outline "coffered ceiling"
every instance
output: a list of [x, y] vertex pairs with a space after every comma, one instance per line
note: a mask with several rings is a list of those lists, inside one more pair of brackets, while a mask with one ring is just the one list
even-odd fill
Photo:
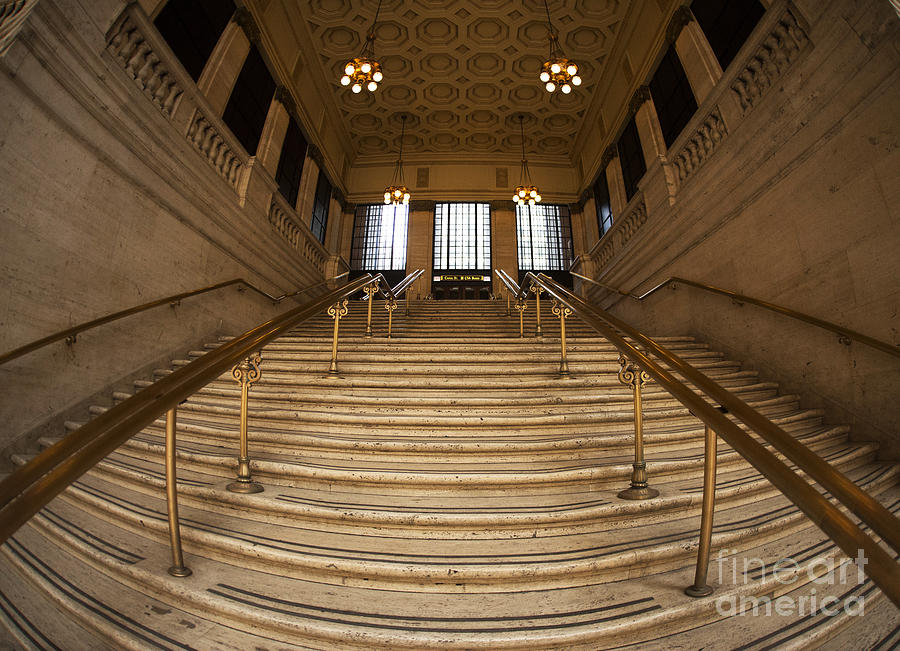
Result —
[[[402, 114], [408, 115], [403, 157], [438, 159], [461, 152], [469, 155], [518, 157], [521, 145], [518, 116], [523, 114], [529, 158], [534, 154], [571, 163], [571, 153], [603, 85], [601, 81], [623, 31], [647, 0], [549, 0], [550, 15], [566, 56], [578, 63], [584, 83], [568, 95], [546, 92], [539, 79], [540, 67], [549, 52], [547, 21], [543, 0], [383, 0], [376, 30], [375, 51], [385, 78], [376, 91], [355, 94], [338, 83], [345, 63], [360, 51], [379, 2], [373, 0], [247, 0], [262, 21], [263, 31], [286, 31], [281, 22], [289, 23], [303, 62], [310, 69], [303, 74], [320, 98], [323, 121], [335, 124], [346, 152], [345, 163], [354, 164], [396, 153]], [[279, 56], [288, 68], [295, 64], [291, 55], [282, 51]], [[297, 88], [301, 103], [312, 88]]]

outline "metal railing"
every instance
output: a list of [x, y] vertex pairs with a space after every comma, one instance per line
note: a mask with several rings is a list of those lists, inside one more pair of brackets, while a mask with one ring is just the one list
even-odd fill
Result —
[[[569, 310], [609, 340], [620, 352], [620, 380], [629, 379], [634, 388], [636, 449], [632, 489], [647, 488], [646, 475], [634, 482], [639, 470], [645, 470], [640, 440], [640, 386], [644, 377], [655, 380], [705, 425], [704, 492], [695, 583], [685, 591], [692, 596], [704, 596], [712, 591], [706, 583], [715, 499], [716, 436], [720, 436], [788, 498], [852, 559], [861, 551], [868, 561], [865, 571], [894, 603], [900, 607], [900, 565], [878, 542], [790, 466], [724, 414], [730, 414], [779, 452], [839, 501], [896, 552], [900, 552], [900, 520], [836, 469], [785, 431], [730, 392], [641, 332], [569, 291], [545, 275], [528, 274], [521, 288], [504, 272], [498, 270], [498, 276], [517, 301], [524, 301], [532, 285], [540, 285], [556, 304]], [[698, 394], [673, 373], [696, 386]], [[628, 341], [626, 336], [647, 351]]]
[[896, 346], [831, 322], [788, 308], [729, 290], [679, 277], [671, 277], [660, 283], [643, 294], [639, 295], [623, 291], [577, 273], [571, 272], [573, 276], [598, 286], [608, 291], [637, 300], [642, 301], [660, 290], [668, 286], [674, 287], [678, 283], [731, 298], [735, 302], [739, 304], [748, 303], [835, 333], [842, 343], [849, 344], [852, 340], [863, 344], [896, 357], [900, 357], [900, 346]]
[[[369, 295], [378, 291], [385, 279], [367, 274], [309, 303], [290, 310], [250, 330], [178, 369], [98, 416], [36, 456], [0, 481], [0, 544], [63, 490], [130, 438], [165, 414], [166, 418], [166, 491], [173, 564], [168, 571], [174, 576], [187, 576], [191, 571], [184, 565], [179, 524], [176, 483], [176, 411], [179, 404], [230, 369], [233, 377], [241, 386], [240, 433], [237, 479], [227, 487], [229, 491], [246, 493], [262, 491], [262, 486], [252, 481], [247, 440], [247, 398], [249, 386], [260, 378], [260, 350], [267, 344], [308, 319], [326, 310], [335, 318], [333, 367], [336, 359], [337, 323], [346, 312], [349, 297], [363, 289], [376, 288]], [[421, 273], [421, 269], [392, 289], [387, 286], [385, 293], [394, 301]]]
[[34, 341], [8, 352], [0, 357], [0, 365], [27, 354], [52, 343], [64, 340], [68, 343], [75, 343], [78, 334], [87, 330], [164, 305], [176, 306], [181, 300], [233, 285], [242, 285], [277, 304], [287, 298], [294, 297], [347, 275], [348, 271], [328, 280], [299, 290], [276, 297], [256, 287], [242, 278], [238, 278], [159, 299], [110, 314], [63, 330]]

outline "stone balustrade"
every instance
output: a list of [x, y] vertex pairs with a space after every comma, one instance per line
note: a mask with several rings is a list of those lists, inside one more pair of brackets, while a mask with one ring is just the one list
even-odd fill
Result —
[[239, 180], [242, 166], [242, 161], [221, 135], [218, 129], [210, 123], [198, 109], [190, 125], [187, 135], [188, 140], [203, 154], [221, 176], [227, 180], [235, 188]]
[[280, 194], [276, 192], [273, 195], [268, 217], [270, 223], [279, 234], [297, 251], [312, 263], [323, 274], [329, 255], [322, 245], [315, 239], [308, 227], [301, 225], [294, 212]]
[[12, 0], [14, 1], [3, 3], [0, 7], [0, 56], [3, 56], [15, 38], [28, 16], [30, 12], [37, 3], [37, 0]]
[[677, 180], [680, 185], [697, 169], [701, 166], [728, 134], [727, 126], [723, 120], [718, 106], [717, 105], [693, 131], [681, 148], [668, 157], [671, 163], [675, 167]]

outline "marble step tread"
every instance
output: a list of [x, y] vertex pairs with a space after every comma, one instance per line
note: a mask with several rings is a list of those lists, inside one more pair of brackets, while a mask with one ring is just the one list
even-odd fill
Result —
[[[255, 519], [299, 519], [303, 521], [352, 526], [374, 526], [422, 529], [422, 535], [453, 537], [483, 537], [489, 531], [504, 530], [506, 536], [536, 535], [534, 527], [572, 527], [598, 532], [614, 525], [624, 517], [655, 521], [687, 508], [695, 513], [703, 493], [698, 476], [669, 477], [651, 474], [651, 485], [660, 491], [660, 496], [650, 501], [630, 501], [618, 499], [617, 492], [628, 485], [629, 473], [623, 472], [618, 480], [604, 489], [596, 485], [556, 492], [508, 492], [502, 488], [478, 495], [444, 493], [429, 495], [420, 489], [411, 493], [393, 492], [375, 489], [367, 491], [351, 482], [325, 484], [321, 489], [277, 484], [257, 473], [253, 478], [263, 483], [265, 490], [262, 495], [241, 495], [224, 491], [224, 486], [234, 479], [235, 462], [232, 455], [230, 467], [224, 464], [220, 474], [211, 474], [211, 467], [179, 463], [178, 478], [184, 498], [196, 505], [208, 498], [212, 504], [239, 505], [247, 512], [256, 512]], [[92, 476], [142, 492], [160, 495], [166, 482], [162, 460], [138, 453], [116, 452], [91, 471]], [[744, 463], [721, 468], [717, 476], [717, 498], [720, 505], [760, 499], [774, 490], [758, 472]], [[875, 450], [836, 444], [816, 451], [840, 470], [864, 481], [894, 477], [897, 468], [877, 466], [875, 471], [862, 473], [859, 469], [872, 462]]]
[[87, 556], [73, 556], [71, 547], [55, 544], [34, 531], [34, 524], [27, 524], [0, 549], [0, 562], [16, 591], [33, 604], [47, 603], [49, 608], [30, 608], [29, 613], [39, 612], [34, 624], [40, 627], [41, 649], [141, 650], [150, 649], [191, 649], [218, 650], [263, 648], [275, 642], [261, 635], [246, 633], [238, 628], [218, 624], [148, 595], [138, 588], [121, 583], [108, 573], [109, 568], [90, 565], [103, 557], [103, 552], [112, 549], [111, 561], [124, 565], [152, 564], [135, 551], [130, 551], [134, 541], [126, 543], [129, 548], [113, 548], [109, 542], [98, 548], [90, 547]]
[[[735, 582], [726, 573], [713, 596], [693, 601], [681, 591], [692, 579], [691, 567], [618, 583], [549, 590], [475, 594], [389, 591], [353, 586], [339, 586], [265, 573], [197, 556], [191, 557], [192, 577], [177, 580], [164, 572], [170, 561], [165, 546], [124, 531], [116, 535], [108, 529], [102, 538], [137, 562], [108, 563], [105, 550], [98, 550], [70, 533], [39, 520], [26, 526], [17, 536], [38, 558], [107, 608], [112, 599], [120, 611], [134, 604], [130, 596], [103, 591], [103, 579], [79, 563], [66, 563], [68, 553], [95, 564], [103, 557], [103, 568], [120, 583], [140, 590], [154, 600], [175, 599], [178, 608], [217, 626], [225, 625], [248, 634], [257, 634], [289, 644], [307, 644], [319, 648], [549, 648], [605, 648], [657, 639], [662, 635], [672, 635], [723, 619], [716, 609], [716, 599], [801, 590], [809, 584], [809, 570], [836, 556], [835, 548], [813, 528], [745, 551], [733, 561], [746, 557], [763, 559], [766, 565], [762, 572], [739, 577]], [[796, 581], [786, 588], [784, 572], [777, 581], [764, 569], [787, 555], [797, 560]], [[181, 630], [166, 621], [168, 633], [179, 635]]]
[[[584, 533], [575, 531], [510, 538], [451, 539], [407, 538], [389, 532], [325, 532], [301, 526], [242, 520], [240, 509], [218, 512], [181, 505], [182, 536], [188, 552], [222, 560], [242, 554], [246, 566], [287, 576], [347, 584], [378, 580], [380, 587], [412, 590], [445, 589], [447, 577], [467, 591], [487, 591], [586, 584], [621, 580], [627, 577], [662, 572], [688, 562], [695, 552], [700, 519], [694, 514], [645, 523], [623, 520], [618, 528]], [[69, 490], [66, 499], [48, 511], [64, 521], [91, 528], [80, 506], [141, 535], [155, 535], [161, 542], [167, 538], [167, 519], [164, 495], [136, 493], [96, 478], [86, 478]], [[759, 545], [763, 540], [791, 536], [812, 525], [802, 513], [782, 495], [778, 494], [732, 508], [720, 504], [713, 532], [713, 544], [718, 548], [735, 548]], [[850, 473], [870, 495], [892, 488], [897, 479], [888, 467], [871, 465]], [[107, 540], [98, 530], [92, 537]]]
[[[559, 350], [559, 341], [548, 340], [541, 345], [532, 338], [528, 341], [484, 342], [480, 343], [471, 341], [419, 342], [402, 341], [377, 337], [368, 338], [363, 342], [348, 342], [341, 337], [341, 350], [362, 352], [367, 351], [391, 353], [412, 349], [427, 353], [455, 353], [476, 351], [482, 354], [486, 352], [511, 353], [521, 352], [528, 353], [544, 350]], [[264, 350], [282, 353], [291, 352], [320, 351], [332, 342], [322, 339], [307, 342], [293, 341], [285, 341], [280, 338], [264, 346]], [[567, 337], [567, 352], [592, 353], [617, 353], [615, 347], [604, 340], [594, 341], [582, 338], [572, 341]], [[708, 345], [696, 342], [678, 341], [666, 344], [669, 349], [677, 353], [709, 350]], [[204, 344], [204, 350], [213, 350], [221, 347], [225, 342], [218, 341]]]

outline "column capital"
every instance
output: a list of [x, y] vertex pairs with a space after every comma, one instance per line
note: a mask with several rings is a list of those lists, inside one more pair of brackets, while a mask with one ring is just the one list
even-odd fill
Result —
[[618, 157], [618, 153], [617, 144], [613, 143], [608, 146], [602, 155], [599, 168], [602, 173], [605, 169], [614, 158]]
[[684, 27], [694, 20], [694, 17], [688, 6], [682, 5], [675, 10], [668, 24], [666, 31], [666, 39], [669, 44], [674, 43], [677, 39]]
[[239, 7], [235, 12], [232, 18], [235, 23], [241, 27], [249, 41], [258, 46], [260, 42], [260, 31], [252, 15], [248, 9], [244, 7]]
[[322, 156], [321, 152], [317, 146], [312, 143], [308, 143], [307, 152], [308, 157], [314, 161], [315, 161], [320, 170], [324, 168], [324, 160]]
[[274, 99], [282, 104], [291, 116], [296, 116], [297, 112], [296, 105], [292, 96], [291, 95], [289, 90], [284, 85], [278, 85], [275, 90]]
[[641, 85], [636, 90], [629, 103], [629, 115], [634, 115], [641, 107], [644, 103], [651, 99], [650, 87], [646, 85]]

